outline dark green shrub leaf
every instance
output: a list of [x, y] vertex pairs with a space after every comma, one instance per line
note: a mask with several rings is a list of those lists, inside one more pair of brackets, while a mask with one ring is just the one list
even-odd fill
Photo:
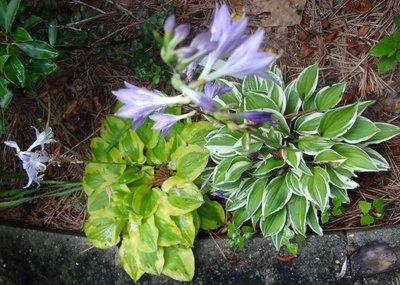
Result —
[[386, 36], [378, 42], [378, 44], [370, 51], [370, 55], [378, 57], [386, 56], [387, 55], [398, 48], [398, 44], [400, 41], [400, 32], [397, 32], [392, 35], [388, 36]]
[[201, 221], [200, 228], [204, 230], [214, 230], [220, 227], [224, 224], [225, 220], [225, 212], [221, 204], [216, 201], [212, 201], [206, 196], [204, 196], [204, 204], [199, 207], [197, 211], [200, 217]]
[[12, 39], [13, 43], [17, 43], [28, 42], [33, 40], [31, 36], [30, 35], [27, 30], [26, 30], [22, 27], [18, 27], [13, 35]]
[[53, 18], [55, 19], [50, 20], [48, 24], [49, 24], [48, 33], [49, 44], [53, 47], [57, 40], [58, 29], [57, 26], [58, 22], [57, 19]]
[[[20, 0], [11, 0], [8, 4], [6, 10], [5, 9], [4, 22], [4, 29], [7, 34], [11, 31], [11, 27], [17, 14], [20, 3]], [[2, 5], [3, 7], [5, 6], [3, 5]]]
[[46, 75], [46, 76], [58, 70], [59, 67], [57, 63], [56, 64], [53, 60], [47, 59], [34, 59], [30, 61], [26, 67], [30, 72], [34, 72], [39, 74], [42, 75]]
[[19, 87], [24, 87], [26, 78], [25, 72], [25, 68], [24, 66], [17, 56], [11, 56], [7, 61], [3, 69], [4, 74], [7, 79], [14, 84]]
[[35, 41], [21, 43], [17, 43], [18, 48], [20, 49], [29, 56], [33, 58], [40, 59], [50, 59], [58, 57], [59, 54], [57, 50], [55, 49], [50, 45], [43, 41], [37, 40], [33, 40]]
[[22, 27], [28, 30], [33, 27], [42, 22], [44, 20], [40, 17], [35, 15], [32, 15], [24, 21]]
[[4, 110], [9, 104], [10, 103], [13, 96], [13, 95], [12, 91], [8, 88], [8, 81], [5, 79], [0, 79], [0, 108]]

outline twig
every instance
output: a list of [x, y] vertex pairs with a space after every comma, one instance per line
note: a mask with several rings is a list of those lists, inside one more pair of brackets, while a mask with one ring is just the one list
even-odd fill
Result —
[[80, 21], [75, 22], [66, 24], [67, 25], [61, 25], [58, 27], [63, 28], [72, 28], [77, 25], [83, 24], [91, 21], [105, 17], [116, 13], [115, 11], [111, 11], [104, 14], [97, 15], [86, 19], [84, 19]]

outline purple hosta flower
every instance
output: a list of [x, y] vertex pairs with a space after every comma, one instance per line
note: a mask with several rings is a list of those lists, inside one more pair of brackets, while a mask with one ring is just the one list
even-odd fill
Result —
[[166, 113], [159, 113], [149, 116], [155, 123], [152, 129], [159, 130], [161, 131], [161, 136], [164, 137], [168, 132], [173, 125], [180, 120], [187, 118], [194, 115], [196, 111], [193, 111], [186, 114], [180, 115], [174, 115]]
[[30, 151], [34, 148], [40, 145], [41, 146], [41, 150], [44, 150], [44, 145], [50, 143], [55, 142], [55, 140], [53, 138], [53, 132], [51, 128], [47, 126], [43, 132], [39, 132], [37, 128], [33, 127], [35, 131], [36, 136], [36, 140], [35, 141], [27, 150], [28, 151]]
[[153, 113], [161, 110], [165, 107], [169, 105], [173, 105], [177, 104], [188, 103], [183, 96], [168, 97], [162, 96], [157, 93], [141, 87], [137, 87], [126, 82], [125, 84], [127, 88], [117, 90], [112, 92], [124, 105], [117, 111], [116, 115], [125, 118], [129, 118], [133, 119], [133, 128], [137, 130], [147, 117]]
[[246, 75], [255, 75], [263, 77], [267, 77], [267, 68], [272, 64], [276, 57], [276, 55], [271, 53], [263, 52], [258, 51], [263, 40], [264, 34], [263, 30], [258, 30], [256, 33], [250, 36], [241, 44], [233, 52], [225, 64], [213, 72], [202, 78], [203, 80], [211, 81], [221, 77], [228, 76], [244, 77]]
[[256, 124], [261, 124], [266, 123], [273, 126], [277, 125], [276, 120], [275, 121], [272, 117], [272, 113], [265, 111], [246, 111], [242, 113], [231, 114], [232, 119], [233, 118], [240, 118], [248, 120]]
[[204, 93], [196, 91], [192, 89], [188, 86], [184, 84], [182, 84], [179, 88], [193, 103], [204, 110], [215, 111], [217, 110], [215, 103], [212, 99], [204, 94]]
[[232, 88], [228, 86], [224, 85], [217, 84], [209, 82], [207, 82], [204, 87], [204, 93], [207, 97], [212, 98], [216, 97], [215, 96], [223, 94], [228, 92], [231, 91]]
[[172, 35], [176, 25], [176, 19], [174, 15], [170, 15], [166, 20], [164, 24], [164, 30], [165, 34], [167, 34]]
[[211, 41], [217, 41], [218, 43], [217, 47], [207, 57], [205, 66], [200, 76], [200, 79], [204, 79], [209, 73], [213, 67], [214, 63], [220, 58], [229, 53], [237, 47], [246, 37], [244, 33], [246, 29], [247, 23], [247, 18], [242, 18], [236, 21], [232, 21], [229, 11], [226, 5], [221, 5], [223, 6], [217, 7], [210, 30], [211, 34]]

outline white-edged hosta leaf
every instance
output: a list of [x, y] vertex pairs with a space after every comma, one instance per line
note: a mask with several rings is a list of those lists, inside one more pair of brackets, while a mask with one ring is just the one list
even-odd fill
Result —
[[341, 169], [339, 168], [336, 169], [331, 167], [327, 167], [327, 171], [330, 177], [330, 183], [335, 186], [339, 188], [346, 189], [353, 189], [358, 188], [359, 184], [350, 179], [351, 178], [344, 175], [343, 176]]
[[309, 66], [302, 71], [296, 80], [296, 88], [298, 93], [300, 97], [303, 101], [307, 100], [314, 92], [317, 86], [318, 80], [318, 72], [319, 72], [317, 64], [312, 64], [314, 65]]
[[314, 205], [311, 205], [308, 211], [307, 216], [307, 222], [310, 227], [317, 235], [322, 236], [323, 236], [323, 232], [322, 229], [319, 224], [318, 210], [316, 209]]
[[222, 128], [215, 131], [210, 132], [206, 138], [206, 143], [205, 147], [207, 148], [210, 153], [213, 160], [217, 162], [224, 158], [237, 156], [237, 152], [233, 149], [239, 142], [241, 145], [241, 140], [243, 133], [236, 131], [231, 130], [227, 128]]
[[220, 85], [224, 85], [228, 86], [232, 88], [230, 92], [225, 93], [215, 97], [213, 99], [219, 107], [223, 107], [227, 105], [229, 105], [235, 108], [239, 107], [242, 103], [243, 98], [241, 92], [239, 91], [239, 87], [241, 91], [241, 87], [238, 83], [227, 81], [229, 80], [221, 79], [217, 79], [215, 83]]
[[385, 171], [389, 169], [390, 167], [389, 163], [386, 160], [381, 154], [374, 150], [370, 148], [366, 147], [364, 150], [369, 156], [380, 171]]
[[292, 144], [291, 146], [286, 148], [282, 149], [282, 156], [285, 162], [289, 165], [294, 168], [298, 168], [300, 161], [302, 157], [302, 152], [294, 147]]
[[252, 216], [260, 207], [262, 200], [263, 195], [267, 181], [268, 181], [267, 178], [259, 178], [252, 186], [252, 188], [248, 196], [247, 201], [246, 209], [247, 209], [249, 215]]
[[270, 89], [270, 94], [271, 98], [276, 104], [279, 108], [278, 111], [279, 111], [283, 114], [286, 108], [286, 97], [283, 89], [278, 85], [274, 83], [272, 89], [271, 91]]
[[335, 106], [341, 99], [343, 93], [346, 88], [346, 83], [338, 83], [331, 86], [328, 86], [321, 89], [317, 92], [315, 99], [315, 104], [318, 110], [321, 111], [325, 111]]
[[357, 105], [355, 104], [337, 108], [328, 111], [322, 116], [318, 130], [319, 134], [323, 137], [330, 138], [336, 138], [345, 134], [353, 125], [356, 120], [357, 116]]
[[344, 141], [351, 144], [356, 144], [365, 141], [369, 139], [379, 132], [381, 130], [377, 127], [376, 127], [374, 123], [365, 117], [359, 116], [356, 120], [353, 125], [343, 136]]
[[285, 182], [285, 175], [279, 176], [270, 181], [266, 187], [263, 195], [262, 202], [263, 214], [264, 218], [265, 218], [274, 213], [282, 209], [286, 204], [291, 197], [292, 193], [288, 188]]
[[244, 222], [250, 219], [250, 216], [247, 211], [245, 207], [241, 208], [240, 208], [235, 211], [232, 217], [232, 222], [237, 228], [241, 226]]
[[307, 219], [307, 214], [309, 206], [309, 203], [306, 198], [302, 196], [292, 195], [287, 205], [287, 210], [288, 208], [290, 222], [294, 231], [298, 234], [304, 236], [305, 236], [306, 227]]
[[329, 177], [325, 170], [320, 167], [314, 167], [310, 170], [312, 170], [313, 176], [302, 175], [301, 182], [302, 187], [305, 191], [305, 195], [307, 199], [311, 201], [319, 207], [321, 211], [325, 211], [328, 207], [328, 203], [330, 194], [329, 181], [327, 181], [326, 177]]
[[285, 181], [288, 188], [295, 194], [299, 196], [304, 196], [304, 192], [303, 192], [300, 184], [300, 180], [298, 176], [292, 171], [294, 170], [289, 170], [286, 175], [285, 177]]
[[345, 160], [346, 162], [346, 157], [343, 156], [339, 154], [335, 151], [331, 149], [327, 149], [320, 152], [315, 156], [314, 161], [314, 162], [319, 163], [328, 163], [333, 166], [336, 167], [340, 166]]
[[292, 170], [295, 174], [299, 176], [299, 177], [303, 175], [301, 174], [305, 174], [311, 176], [312, 176], [312, 172], [311, 171], [305, 162], [303, 158], [304, 157], [301, 157], [299, 165], [297, 169], [292, 168]]
[[301, 106], [301, 101], [295, 85], [295, 81], [292, 81], [286, 88], [284, 92], [286, 97], [286, 106], [285, 115], [290, 114], [297, 113], [299, 110]]
[[391, 124], [380, 122], [378, 122], [374, 124], [380, 130], [376, 134], [364, 142], [366, 144], [376, 144], [389, 140], [394, 137], [398, 135], [400, 135], [400, 127]]
[[267, 93], [258, 91], [249, 91], [244, 94], [244, 98], [243, 105], [244, 111], [259, 109], [261, 110], [265, 108], [268, 109], [273, 109], [279, 112], [280, 111], [280, 107]]
[[267, 90], [262, 90], [262, 87], [265, 86], [263, 83], [264, 80], [261, 78], [257, 76], [253, 75], [248, 75], [243, 79], [242, 88], [242, 93], [244, 94], [249, 91], [269, 91]]
[[224, 183], [230, 183], [238, 181], [243, 173], [247, 170], [251, 168], [253, 163], [250, 159], [244, 156], [239, 156], [232, 159], [229, 167], [225, 173], [223, 181], [215, 181], [215, 184]]
[[371, 100], [367, 101], [365, 101], [357, 103], [356, 102], [358, 115], [359, 117], [365, 110], [367, 108], [375, 103], [375, 101]]
[[321, 119], [324, 113], [320, 113], [316, 112], [318, 113], [306, 114], [301, 116], [296, 119], [295, 123], [295, 127], [296, 132], [302, 135], [310, 135], [317, 134]]
[[280, 168], [285, 165], [285, 164], [284, 160], [280, 159], [275, 159], [272, 155], [268, 155], [265, 159], [257, 163], [256, 169], [252, 172], [253, 175], [258, 176], [263, 176], [267, 175], [272, 172], [272, 171]]
[[300, 150], [302, 150], [305, 154], [310, 155], [315, 155], [324, 150], [331, 148], [334, 144], [334, 142], [326, 138], [323, 138], [319, 136], [300, 136], [298, 140], [298, 146]]
[[256, 228], [259, 221], [262, 215], [262, 209], [260, 206], [258, 209], [251, 217], [252, 224], [253, 228]]
[[165, 275], [176, 280], [181, 281], [191, 281], [194, 275], [195, 263], [193, 252], [190, 248], [186, 248], [179, 246], [164, 247], [164, 266], [162, 272]]
[[342, 167], [346, 168], [353, 171], [366, 172], [374, 172], [380, 170], [376, 166], [374, 162], [368, 155], [365, 151], [358, 147], [353, 145], [343, 144], [336, 144], [331, 148], [341, 155], [348, 159], [342, 164]]
[[285, 207], [280, 210], [266, 217], [263, 217], [260, 222], [260, 227], [264, 237], [272, 236], [277, 234], [282, 231], [286, 223], [287, 212], [286, 207]]
[[342, 188], [337, 187], [334, 185], [330, 185], [331, 191], [331, 197], [334, 198], [338, 198], [344, 203], [348, 203], [350, 202], [350, 198], [349, 198], [347, 190]]
[[230, 167], [232, 162], [232, 158], [226, 158], [222, 160], [221, 160], [219, 164], [214, 168], [212, 179], [213, 183], [214, 186], [220, 184], [224, 182], [225, 178], [225, 174], [228, 170]]
[[242, 179], [240, 183], [237, 187], [238, 188], [233, 188], [229, 190], [230, 195], [226, 203], [225, 208], [228, 211], [234, 211], [245, 206], [246, 205], [248, 196], [257, 180], [257, 178], [253, 177], [249, 179]]
[[285, 137], [289, 135], [290, 133], [290, 129], [283, 115], [279, 112], [275, 110], [271, 109], [262, 109], [262, 111], [264, 111], [272, 113], [271, 116], [277, 123], [278, 128], [279, 130]]
[[302, 109], [303, 111], [316, 110], [315, 98], [315, 94], [311, 94], [305, 101], [303, 101], [302, 105]]

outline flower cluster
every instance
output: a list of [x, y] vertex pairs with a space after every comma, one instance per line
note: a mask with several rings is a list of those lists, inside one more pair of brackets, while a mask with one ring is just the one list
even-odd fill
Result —
[[[242, 78], [247, 75], [255, 75], [266, 78], [268, 69], [276, 59], [276, 54], [260, 51], [264, 35], [263, 30], [258, 30], [252, 35], [245, 34], [248, 21], [245, 17], [233, 21], [226, 5], [221, 5], [216, 9], [210, 29], [197, 35], [189, 42], [188, 38], [190, 33], [190, 26], [186, 24], [177, 25], [175, 17], [171, 15], [164, 24], [164, 35], [161, 52], [161, 57], [173, 70], [173, 75], [170, 82], [179, 95], [169, 96], [157, 90], [149, 90], [126, 83], [126, 88], [114, 91], [113, 94], [124, 104], [116, 114], [121, 117], [133, 119], [133, 126], [136, 130], [148, 117], [155, 122], [153, 129], [161, 130], [163, 137], [176, 122], [194, 115], [198, 110], [203, 113], [219, 111], [213, 98], [230, 91], [230, 87], [214, 82], [218, 79], [228, 76]], [[269, 114], [260, 114], [263, 116], [255, 116], [251, 114], [234, 114], [235, 118], [255, 119], [256, 124], [265, 123], [269, 124], [274, 123]], [[166, 107], [188, 105], [192, 111], [185, 114], [166, 114]], [[182, 42], [188, 44], [182, 46]]]
[[[45, 144], [54, 142], [52, 128], [46, 127], [44, 131], [40, 133], [35, 127], [36, 140], [32, 144], [26, 151], [22, 151], [18, 145], [15, 141], [4, 141], [5, 145], [16, 149], [17, 155], [22, 162], [23, 168], [26, 172], [29, 180], [27, 184], [24, 188], [28, 188], [33, 182], [40, 186], [40, 182], [44, 174], [42, 174], [47, 168], [46, 164], [50, 161], [50, 156], [44, 149]], [[40, 150], [33, 151], [33, 149], [40, 146]]]

